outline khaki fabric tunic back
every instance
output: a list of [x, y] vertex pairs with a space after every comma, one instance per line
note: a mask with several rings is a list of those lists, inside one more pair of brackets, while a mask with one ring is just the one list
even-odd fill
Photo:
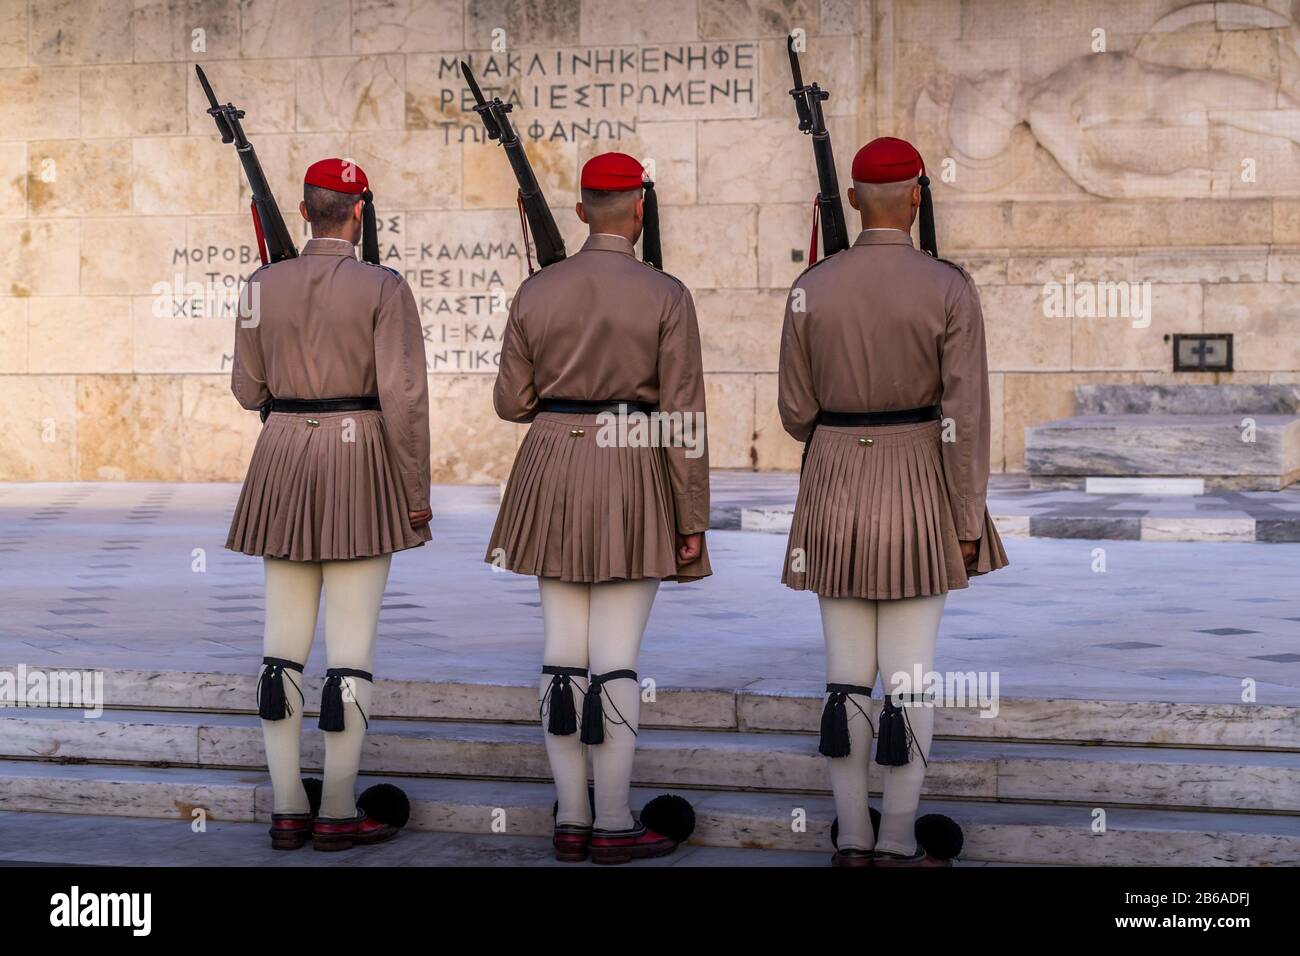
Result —
[[311, 239], [296, 258], [260, 268], [246, 286], [242, 311], [252, 317], [238, 321], [231, 391], [245, 409], [258, 410], [272, 398], [320, 399], [378, 396], [382, 409], [310, 414], [271, 413], [255, 446], [226, 547], [249, 554], [308, 561], [369, 557], [418, 546], [431, 536], [427, 525], [418, 532], [410, 528], [408, 511], [428, 508], [430, 483], [427, 373], [422, 330], [414, 298], [405, 280], [393, 270], [356, 260], [352, 244], [337, 239]]
[[[521, 285], [510, 307], [494, 394], [496, 412], [507, 421], [532, 423], [516, 457], [485, 561], [520, 573], [588, 583], [645, 578], [687, 580], [711, 574], [707, 553], [685, 567], [677, 565], [675, 535], [706, 531], [709, 518], [709, 478], [707, 444], [703, 428], [705, 397], [699, 333], [692, 298], [682, 282], [635, 259], [632, 244], [621, 236], [592, 235], [577, 253], [536, 273]], [[671, 446], [603, 442], [598, 416], [538, 412], [540, 399], [646, 402], [690, 424], [689, 442]]]
[[[791, 289], [782, 335], [778, 407], [786, 430], [799, 441], [810, 441], [791, 530], [783, 581], [792, 588], [813, 590], [824, 596], [889, 599], [938, 594], [968, 585], [968, 576], [1006, 565], [1005, 552], [985, 506], [989, 466], [989, 396], [984, 327], [977, 288], [965, 270], [916, 250], [906, 232], [885, 229], [863, 231], [853, 246], [807, 270]], [[871, 412], [920, 408], [940, 404], [944, 421], [866, 428], [832, 427], [816, 424], [820, 411]], [[979, 540], [977, 562], [968, 572], [961, 557], [958, 540]]]

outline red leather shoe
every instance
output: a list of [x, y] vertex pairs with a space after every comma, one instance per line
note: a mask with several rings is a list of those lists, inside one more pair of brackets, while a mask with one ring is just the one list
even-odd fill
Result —
[[948, 867], [952, 865], [951, 861], [940, 860], [927, 854], [924, 850], [918, 847], [914, 854], [906, 856], [886, 851], [875, 851], [872, 863], [872, 867], [895, 868], [919, 868]]
[[592, 827], [570, 824], [555, 824], [553, 842], [556, 860], [563, 862], [581, 862], [587, 859], [592, 837]]
[[313, 846], [316, 851], [338, 851], [350, 849], [354, 846], [376, 844], [392, 839], [399, 832], [397, 827], [375, 821], [363, 812], [359, 812], [356, 818], [341, 820], [318, 818], [312, 830]]
[[844, 848], [838, 850], [833, 854], [831, 863], [833, 867], [857, 868], [873, 866], [873, 852], [855, 848]]
[[638, 824], [629, 829], [614, 831], [597, 829], [593, 830], [590, 847], [592, 863], [600, 864], [622, 864], [632, 860], [665, 856], [672, 853], [678, 844], [674, 841]]
[[294, 850], [304, 846], [312, 834], [312, 829], [315, 818], [311, 813], [304, 814], [272, 814], [272, 821], [269, 831], [273, 850]]

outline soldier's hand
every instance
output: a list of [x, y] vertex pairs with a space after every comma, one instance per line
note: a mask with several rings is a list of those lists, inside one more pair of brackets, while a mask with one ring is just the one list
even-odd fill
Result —
[[409, 511], [408, 514], [411, 527], [415, 530], [419, 530], [430, 522], [432, 515], [431, 508], [426, 508], [418, 511]]
[[967, 570], [971, 570], [976, 562], [978, 551], [978, 540], [972, 540], [970, 541], [959, 541], [960, 548], [962, 557]]
[[700, 532], [687, 535], [677, 534], [677, 558], [679, 563], [684, 564], [692, 563], [700, 557], [703, 548], [704, 534]]

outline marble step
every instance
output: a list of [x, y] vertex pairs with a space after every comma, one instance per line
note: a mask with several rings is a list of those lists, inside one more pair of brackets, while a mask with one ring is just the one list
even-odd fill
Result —
[[[266, 838], [266, 823], [214, 822], [198, 833], [177, 820], [0, 811], [0, 831], [6, 834], [0, 846], [0, 864], [100, 866], [311, 867], [412, 867], [503, 866], [551, 867], [596, 866], [556, 862], [550, 836], [461, 833], [408, 829], [397, 839], [350, 853], [283, 852], [272, 850]], [[632, 862], [633, 867], [806, 867], [827, 865], [826, 852], [692, 845], [683, 846], [668, 857]], [[989, 866], [985, 863], [960, 861], [959, 866]]]
[[[978, 708], [944, 707], [936, 712], [937, 735], [988, 739], [1293, 750], [1300, 751], [1300, 706], [1016, 698], [1000, 696], [996, 716], [986, 718]], [[824, 690], [816, 685], [788, 685], [774, 680], [757, 680], [741, 689], [659, 688], [654, 701], [642, 705], [643, 727], [804, 733], [819, 726]], [[374, 717], [533, 724], [538, 719], [536, 684], [437, 682], [382, 679], [376, 683], [372, 707]], [[255, 681], [252, 675], [117, 669], [103, 670], [105, 707], [135, 709], [246, 713], [255, 711]], [[307, 712], [315, 715], [319, 702], [321, 677], [306, 677]], [[881, 701], [874, 700], [872, 719], [876, 721]]]
[[[983, 801], [923, 800], [920, 813], [943, 812], [961, 823], [965, 834], [964, 861], [1008, 864], [1069, 865], [1300, 865], [1300, 831], [1292, 818], [1252, 814], [1106, 808], [1085, 804], [998, 803]], [[240, 771], [141, 768], [0, 761], [0, 811], [39, 811], [107, 817], [161, 818], [185, 822], [185, 834], [199, 809], [209, 822], [250, 822], [270, 819], [270, 785], [263, 774]], [[488, 780], [361, 778], [359, 788], [381, 780], [400, 784], [412, 800], [411, 830], [543, 837], [550, 833], [554, 795], [550, 784]], [[826, 796], [751, 792], [685, 791], [698, 816], [692, 845], [829, 854], [833, 802]], [[633, 806], [641, 805], [660, 790], [637, 787], [632, 794]]]
[[[1140, 806], [1232, 809], [1259, 812], [1300, 812], [1300, 753], [1119, 747], [939, 739], [933, 745], [925, 792], [932, 796], [976, 799], [1093, 801]], [[265, 764], [261, 727], [254, 717], [228, 714], [108, 711], [98, 720], [83, 720], [77, 712], [0, 711], [5, 733], [0, 742], [0, 758], [261, 769]], [[632, 780], [638, 784], [698, 788], [825, 792], [828, 787], [827, 768], [814, 735], [646, 729], [639, 736]], [[539, 726], [374, 719], [366, 736], [361, 767], [368, 772], [408, 776], [430, 775], [544, 781], [551, 776]], [[303, 747], [303, 767], [319, 770], [324, 758], [323, 734], [309, 724]]]
[[[1106, 476], [1159, 477], [1203, 477], [1207, 487], [1246, 490], [1279, 490], [1300, 478], [1300, 416], [1271, 414], [1241, 415], [1126, 414], [1122, 415], [1082, 415], [1025, 428], [1025, 470], [1031, 478], [1031, 487], [1083, 487], [1087, 477]], [[1254, 424], [1254, 441], [1243, 441], [1243, 424], [1248, 417]]]
[[1286, 415], [1300, 414], [1300, 384], [1224, 384], [1208, 385], [1181, 384], [1161, 385], [1127, 385], [1111, 384], [1081, 385], [1075, 387], [1075, 410], [1078, 415], [1160, 414], [1208, 414], [1243, 416], [1263, 414]]

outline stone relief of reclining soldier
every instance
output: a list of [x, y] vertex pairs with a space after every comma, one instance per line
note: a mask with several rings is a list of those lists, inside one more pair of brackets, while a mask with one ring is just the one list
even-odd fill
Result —
[[[1216, 127], [1282, 139], [1300, 146], [1300, 101], [1279, 83], [1216, 69], [1188, 69], [1146, 61], [1130, 53], [1095, 53], [1076, 59], [1038, 82], [1022, 83], [1005, 69], [957, 78], [945, 122], [936, 114], [937, 104], [924, 92], [917, 104], [917, 119], [938, 125], [964, 168], [975, 173], [956, 184], [964, 190], [981, 191], [1003, 187], [1024, 171], [1027, 147], [1035, 141], [1046, 149], [1074, 182], [1091, 194], [1108, 198], [1163, 197], [1208, 197], [1225, 195], [1237, 170], [1238, 158], [1208, 167]], [[1131, 150], [1106, 134], [1128, 128], [1140, 130], [1145, 148]]]

